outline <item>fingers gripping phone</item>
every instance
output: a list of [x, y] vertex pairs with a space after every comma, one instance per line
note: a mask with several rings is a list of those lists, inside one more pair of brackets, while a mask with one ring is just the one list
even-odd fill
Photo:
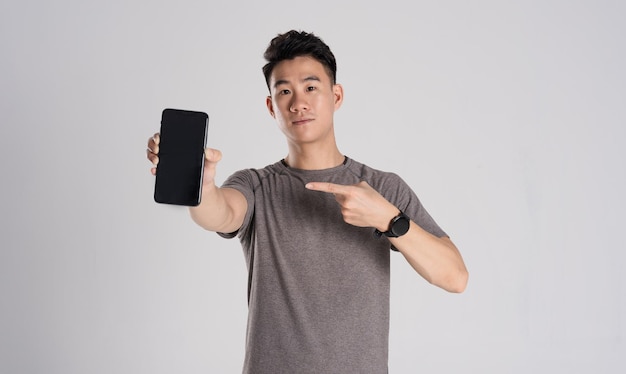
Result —
[[201, 200], [202, 183], [204, 164], [204, 150], [207, 142], [208, 122], [208, 114], [201, 112], [167, 108], [162, 113], [158, 159], [155, 182], [154, 200], [159, 203], [189, 206], [198, 206]]

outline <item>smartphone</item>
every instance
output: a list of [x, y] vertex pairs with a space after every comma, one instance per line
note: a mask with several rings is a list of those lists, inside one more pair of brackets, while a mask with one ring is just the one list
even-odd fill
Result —
[[156, 170], [154, 200], [159, 203], [188, 206], [198, 206], [201, 200], [202, 182], [204, 166], [204, 150], [206, 146], [209, 120], [208, 115], [203, 112], [167, 108], [163, 110], [160, 129], [160, 139], [158, 156], [159, 160]]

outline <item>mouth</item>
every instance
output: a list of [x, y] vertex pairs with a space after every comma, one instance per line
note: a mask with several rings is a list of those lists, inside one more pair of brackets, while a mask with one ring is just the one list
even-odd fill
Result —
[[304, 125], [308, 123], [313, 121], [313, 119], [309, 118], [302, 118], [304, 119], [300, 119], [292, 121], [292, 125], [297, 126]]

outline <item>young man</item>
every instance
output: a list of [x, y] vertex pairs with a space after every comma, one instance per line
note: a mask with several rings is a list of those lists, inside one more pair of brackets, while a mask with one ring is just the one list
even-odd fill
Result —
[[[249, 312], [244, 373], [387, 373], [388, 354], [390, 263], [390, 248], [399, 251], [416, 271], [429, 282], [451, 292], [463, 292], [468, 276], [462, 257], [453, 243], [428, 214], [412, 190], [397, 175], [376, 170], [344, 156], [339, 150], [335, 140], [333, 116], [343, 102], [343, 89], [336, 81], [336, 61], [328, 46], [314, 34], [290, 31], [274, 38], [265, 52], [267, 63], [263, 69], [270, 94], [266, 99], [267, 108], [286, 138], [289, 152], [284, 159], [265, 168], [241, 170], [230, 176], [220, 188], [214, 182], [216, 166], [222, 156], [218, 150], [207, 148], [201, 205], [190, 208], [191, 216], [197, 224], [226, 238], [238, 237], [243, 247], [249, 273]], [[159, 134], [149, 140], [148, 158], [157, 166]]]

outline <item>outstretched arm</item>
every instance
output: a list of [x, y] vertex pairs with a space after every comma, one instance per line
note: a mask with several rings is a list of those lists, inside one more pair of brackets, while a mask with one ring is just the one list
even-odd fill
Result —
[[[189, 208], [190, 214], [193, 220], [200, 226], [207, 230], [228, 233], [233, 232], [240, 228], [243, 222], [247, 209], [247, 202], [243, 194], [234, 189], [226, 188], [220, 188], [215, 185], [216, 166], [221, 159], [222, 155], [220, 151], [215, 149], [205, 148], [205, 164], [203, 173], [202, 192], [202, 196], [201, 203], [197, 206]], [[159, 149], [160, 135], [157, 133], [149, 139], [148, 144], [147, 157], [154, 164], [150, 172], [155, 176], [159, 161], [158, 156]]]
[[[414, 269], [430, 283], [450, 292], [462, 293], [466, 287], [468, 279], [468, 273], [461, 255], [457, 248], [448, 237], [437, 237], [424, 230], [411, 220], [409, 231], [404, 235], [398, 238], [389, 238], [393, 246], [400, 251]], [[334, 195], [341, 208], [345, 222], [360, 227], [372, 227], [384, 232], [388, 230], [390, 221], [399, 213], [399, 209], [392, 204], [365, 182], [349, 186], [318, 182], [306, 184], [307, 189], [330, 193]]]

